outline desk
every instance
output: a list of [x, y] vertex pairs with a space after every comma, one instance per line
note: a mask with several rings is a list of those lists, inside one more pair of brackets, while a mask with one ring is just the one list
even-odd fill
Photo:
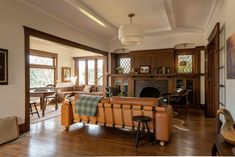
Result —
[[212, 137], [213, 142], [212, 153], [211, 151], [212, 155], [211, 153], [212, 156], [216, 156], [217, 152], [219, 152], [217, 153], [221, 156], [231, 156], [235, 155], [234, 153], [233, 155], [232, 148], [234, 148], [235, 146], [228, 143], [224, 141], [222, 136], [220, 134], [214, 133], [213, 133], [211, 137]]
[[30, 91], [30, 96], [33, 97], [40, 97], [40, 103], [42, 111], [42, 116], [43, 118], [45, 114], [46, 104], [44, 101], [45, 97], [51, 95], [55, 94], [56, 96], [56, 109], [58, 108], [57, 95], [57, 91], [51, 91], [47, 90], [49, 91]]

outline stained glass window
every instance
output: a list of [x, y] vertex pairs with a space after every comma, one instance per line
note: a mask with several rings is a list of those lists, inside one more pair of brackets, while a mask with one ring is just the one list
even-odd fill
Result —
[[177, 56], [178, 58], [178, 65], [177, 69], [178, 73], [192, 73], [192, 66], [193, 56], [191, 55], [179, 55]]
[[120, 58], [120, 65], [123, 69], [123, 73], [130, 73], [131, 67], [131, 58]]

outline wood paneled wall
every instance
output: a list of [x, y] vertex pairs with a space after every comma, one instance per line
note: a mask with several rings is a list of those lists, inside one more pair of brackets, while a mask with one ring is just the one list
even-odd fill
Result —
[[[135, 51], [125, 54], [112, 54], [111, 57], [112, 66], [111, 74], [114, 74], [109, 76], [111, 76], [111, 83], [114, 87], [117, 80], [122, 83], [124, 80], [128, 80], [128, 96], [133, 96], [134, 90], [134, 80], [138, 79], [143, 80], [152, 80], [167, 79], [169, 84], [168, 92], [172, 92], [172, 91], [176, 90], [176, 80], [183, 80], [184, 84], [184, 88], [186, 88], [186, 80], [193, 80], [193, 104], [191, 104], [191, 107], [196, 108], [200, 108], [200, 78], [203, 75], [200, 70], [201, 68], [201, 50], [205, 50], [205, 46], [199, 46], [199, 47], [188, 49], [175, 49], [171, 48], [167, 49], [147, 50]], [[123, 74], [119, 75], [115, 75], [116, 73], [115, 69], [118, 65], [120, 58], [131, 57], [131, 68], [134, 68], [137, 73], [141, 65], [150, 65], [150, 75], [128, 75]], [[177, 73], [177, 55], [181, 54], [189, 54], [193, 55], [193, 66], [192, 73]], [[170, 75], [166, 74], [158, 75], [156, 69], [160, 67], [170, 68]]]
[[138, 51], [134, 51], [130, 53], [130, 57], [132, 58], [132, 68], [138, 69], [140, 65], [150, 65], [150, 72], [155, 74], [158, 67], [163, 67], [170, 68], [170, 70], [173, 74], [174, 70], [174, 63], [175, 65], [174, 56], [174, 49], [160, 49], [158, 50], [148, 50]]

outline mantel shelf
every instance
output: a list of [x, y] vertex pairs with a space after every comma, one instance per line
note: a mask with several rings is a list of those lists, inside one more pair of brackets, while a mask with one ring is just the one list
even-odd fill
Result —
[[202, 76], [205, 74], [201, 73], [197, 73], [183, 74], [171, 73], [173, 74], [108, 74], [108, 76], [115, 77], [191, 77]]

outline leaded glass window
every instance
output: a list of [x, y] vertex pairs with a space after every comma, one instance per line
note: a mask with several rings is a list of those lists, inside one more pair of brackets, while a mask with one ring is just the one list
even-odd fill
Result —
[[120, 65], [123, 69], [123, 73], [130, 73], [131, 69], [131, 58], [120, 58]]
[[177, 70], [178, 73], [192, 73], [193, 67], [192, 69], [193, 55], [188, 55], [188, 54], [186, 55], [177, 55], [178, 60], [177, 61], [178, 65]]

